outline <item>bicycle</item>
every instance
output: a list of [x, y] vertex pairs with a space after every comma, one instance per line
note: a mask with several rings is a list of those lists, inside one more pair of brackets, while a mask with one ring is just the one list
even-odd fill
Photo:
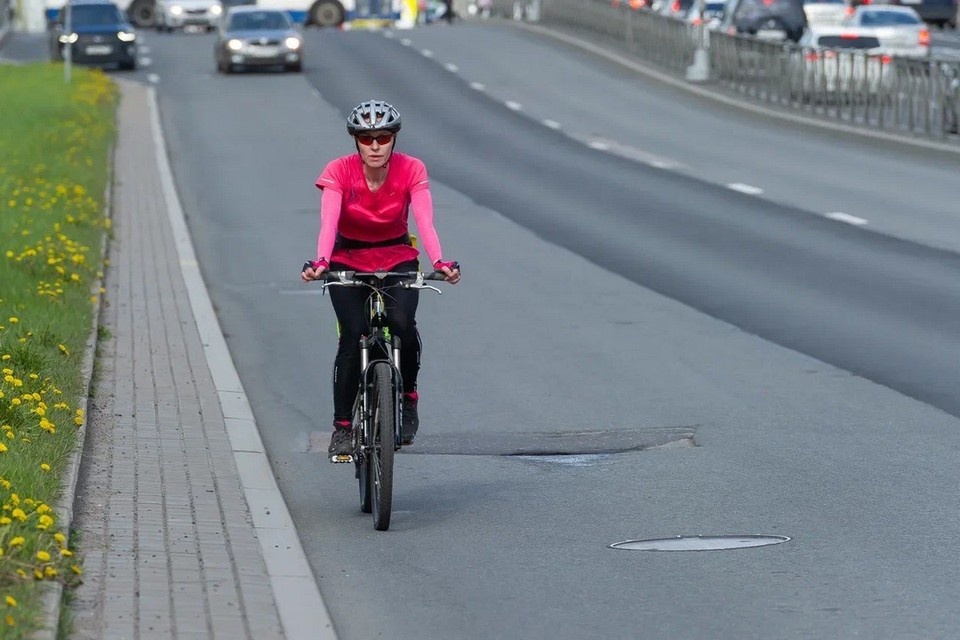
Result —
[[[391, 288], [429, 289], [441, 295], [441, 290], [424, 282], [430, 280], [445, 280], [443, 272], [426, 274], [421, 272], [377, 272], [334, 271], [324, 274], [322, 286], [356, 286], [370, 288], [367, 304], [369, 323], [368, 335], [361, 336], [360, 345], [361, 364], [358, 391], [353, 410], [353, 454], [331, 456], [331, 463], [354, 463], [359, 485], [361, 512], [373, 514], [375, 530], [383, 531], [389, 528], [392, 506], [394, 453], [402, 447], [402, 415], [401, 406], [403, 386], [400, 371], [400, 338], [390, 333], [386, 312], [385, 298]], [[387, 278], [400, 278], [398, 282], [386, 283]]]

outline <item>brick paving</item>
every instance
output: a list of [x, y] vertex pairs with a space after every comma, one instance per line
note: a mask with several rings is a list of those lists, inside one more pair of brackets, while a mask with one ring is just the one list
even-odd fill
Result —
[[72, 598], [73, 639], [225, 638], [266, 640], [283, 637], [274, 594], [243, 491], [221, 408], [188, 299], [166, 209], [151, 131], [147, 88], [123, 82], [112, 201], [113, 233], [105, 277], [106, 295], [100, 323], [110, 334], [101, 341], [75, 507], [75, 523], [84, 557], [85, 579]]

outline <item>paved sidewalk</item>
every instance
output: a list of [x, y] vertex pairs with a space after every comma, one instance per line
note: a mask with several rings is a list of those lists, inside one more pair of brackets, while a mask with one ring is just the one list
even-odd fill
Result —
[[101, 343], [75, 506], [85, 570], [84, 582], [72, 603], [74, 637], [85, 639], [219, 638], [264, 640], [284, 637], [268, 570], [240, 479], [223, 412], [196, 325], [173, 236], [151, 128], [151, 107], [147, 88], [123, 82], [112, 207], [114, 231], [106, 274], [105, 304], [100, 322], [110, 333]]

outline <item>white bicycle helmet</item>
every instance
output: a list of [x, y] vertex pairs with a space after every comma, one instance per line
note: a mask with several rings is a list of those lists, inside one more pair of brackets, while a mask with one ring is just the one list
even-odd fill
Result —
[[368, 100], [356, 106], [351, 112], [347, 119], [347, 130], [350, 135], [354, 136], [365, 131], [381, 131], [398, 132], [401, 127], [401, 117], [399, 113], [392, 105], [380, 100]]

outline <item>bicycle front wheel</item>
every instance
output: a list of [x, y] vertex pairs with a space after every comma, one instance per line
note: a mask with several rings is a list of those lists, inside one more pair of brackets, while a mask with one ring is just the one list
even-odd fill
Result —
[[372, 395], [374, 404], [370, 443], [371, 447], [369, 457], [370, 484], [372, 491], [372, 511], [376, 530], [383, 531], [389, 528], [392, 505], [393, 471], [397, 417], [396, 406], [396, 393], [393, 383], [393, 369], [389, 363], [376, 363], [373, 370], [373, 384]]

